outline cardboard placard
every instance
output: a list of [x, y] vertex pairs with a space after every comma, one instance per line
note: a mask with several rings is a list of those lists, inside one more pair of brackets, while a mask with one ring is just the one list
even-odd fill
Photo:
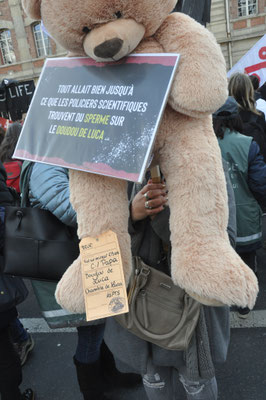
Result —
[[88, 237], [81, 239], [80, 246], [82, 269], [82, 277], [87, 321], [95, 320], [121, 314], [128, 312], [128, 307], [127, 294], [123, 271], [122, 261], [118, 241], [117, 236], [113, 231], [108, 231], [96, 237]]
[[113, 63], [98, 63], [87, 57], [77, 58], [47, 59], [40, 78], [14, 154], [15, 158], [45, 163], [136, 182], [142, 182], [158, 128], [166, 105], [179, 60], [179, 54], [164, 54], [131, 55], [124, 59]]

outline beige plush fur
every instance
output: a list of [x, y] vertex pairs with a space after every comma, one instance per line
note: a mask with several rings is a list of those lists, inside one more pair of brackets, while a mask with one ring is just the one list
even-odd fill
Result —
[[[175, 282], [205, 304], [223, 304], [253, 307], [257, 296], [258, 286], [256, 277], [230, 246], [226, 230], [228, 219], [227, 195], [219, 148], [212, 128], [211, 115], [227, 98], [227, 87], [225, 63], [220, 49], [211, 33], [187, 16], [177, 13], [169, 14], [176, 4], [175, 0], [23, 0], [24, 9], [32, 18], [41, 18], [50, 34], [73, 55], [87, 55], [98, 61], [111, 61], [120, 59], [130, 53], [172, 52], [181, 54], [181, 59], [154, 147], [155, 157], [159, 162], [169, 190], [170, 222], [172, 250], [172, 277]], [[77, 213], [79, 237], [94, 236], [111, 228], [117, 233], [122, 254], [125, 275], [128, 282], [131, 271], [130, 239], [127, 230], [128, 208], [125, 182], [109, 178], [71, 170], [70, 177], [71, 201]], [[84, 309], [79, 258], [69, 268], [58, 284], [56, 295], [58, 303], [70, 311], [80, 312]], [[118, 49], [113, 54], [113, 45]]]

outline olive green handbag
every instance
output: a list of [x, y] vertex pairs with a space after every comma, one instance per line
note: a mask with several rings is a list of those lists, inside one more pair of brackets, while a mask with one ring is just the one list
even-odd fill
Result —
[[115, 317], [115, 320], [126, 329], [137, 336], [147, 341], [169, 350], [183, 350], [187, 349], [197, 324], [200, 312], [200, 303], [193, 299], [182, 289], [174, 284], [171, 278], [167, 275], [147, 265], [138, 257], [133, 258], [135, 270], [130, 282], [128, 290], [129, 309], [129, 313], [119, 315]]

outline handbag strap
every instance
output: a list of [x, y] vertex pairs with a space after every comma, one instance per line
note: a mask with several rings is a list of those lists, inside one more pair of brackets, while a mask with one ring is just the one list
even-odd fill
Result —
[[21, 200], [21, 207], [30, 207], [29, 194], [29, 187], [30, 179], [34, 163], [29, 161], [24, 161], [23, 163], [20, 180]]

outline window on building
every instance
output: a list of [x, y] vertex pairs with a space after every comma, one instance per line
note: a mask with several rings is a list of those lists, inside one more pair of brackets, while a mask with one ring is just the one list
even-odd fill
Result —
[[48, 35], [42, 30], [41, 25], [40, 23], [33, 25], [33, 30], [36, 48], [38, 57], [46, 56], [47, 55], [52, 54], [52, 51], [50, 41]]
[[12, 43], [11, 34], [9, 30], [4, 30], [0, 31], [0, 46], [1, 58], [2, 64], [11, 64], [17, 61], [16, 60], [16, 59]]
[[257, 13], [257, 6], [258, 0], [238, 0], [238, 16], [242, 17], [243, 16], [247, 16], [252, 15]]

